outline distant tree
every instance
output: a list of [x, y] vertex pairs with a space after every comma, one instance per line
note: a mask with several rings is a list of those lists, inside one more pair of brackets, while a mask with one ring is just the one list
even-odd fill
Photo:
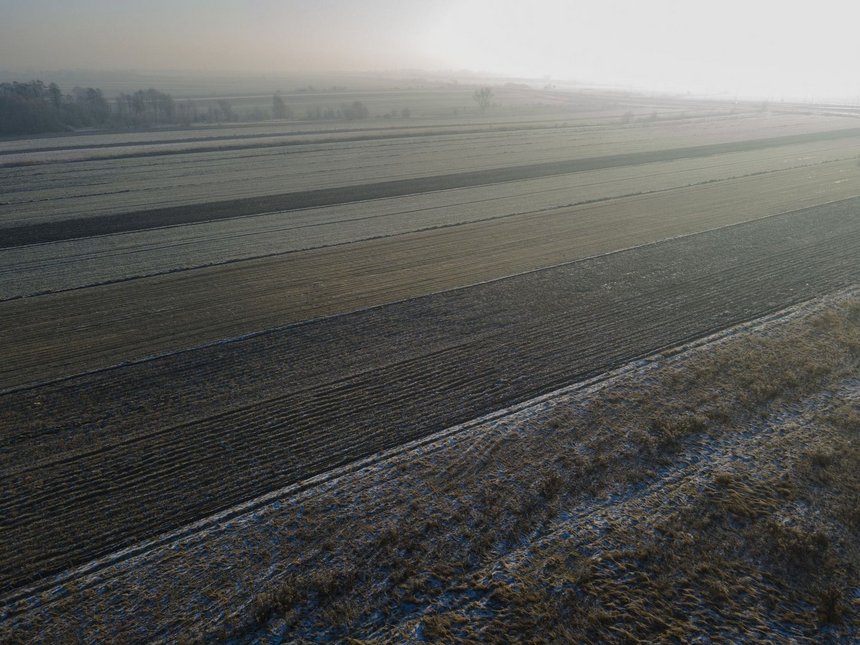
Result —
[[136, 91], [131, 97], [130, 101], [133, 114], [142, 119], [146, 111], [146, 106], [145, 95], [143, 91]]
[[402, 109], [400, 114], [402, 119], [409, 119], [411, 116], [411, 112], [410, 108], [406, 107]]
[[54, 108], [59, 109], [62, 104], [63, 96], [61, 91], [59, 87], [56, 83], [51, 83], [48, 87], [48, 94], [50, 101]]
[[[170, 95], [151, 88], [146, 90], [139, 90], [130, 95], [123, 93], [116, 99], [113, 120], [117, 126], [148, 127], [152, 125], [169, 124], [182, 122], [186, 112], [182, 111], [177, 119], [177, 107], [171, 95]], [[91, 101], [98, 102], [98, 97], [92, 96]], [[78, 92], [79, 97], [83, 95]]]
[[70, 96], [64, 96], [58, 86], [53, 83], [46, 87], [42, 81], [33, 81], [26, 83], [0, 83], [0, 133], [33, 133], [55, 131], [78, 127], [89, 127], [102, 125], [108, 120], [110, 113], [109, 107], [100, 90], [89, 88], [75, 88]]
[[74, 114], [75, 125], [91, 127], [105, 124], [110, 116], [110, 108], [100, 89], [75, 87], [67, 104], [67, 110]]
[[218, 110], [220, 117], [218, 120], [228, 121], [228, 122], [236, 120], [235, 114], [234, 114], [231, 103], [227, 99], [222, 99], [217, 102]]
[[42, 81], [33, 81], [26, 83], [0, 83], [0, 134], [34, 133], [65, 130], [68, 125], [62, 107], [53, 104], [51, 94]]
[[474, 91], [473, 99], [477, 104], [481, 112], [485, 113], [490, 106], [492, 101], [493, 95], [492, 89], [488, 87], [482, 87]]
[[179, 124], [188, 127], [199, 118], [198, 117], [196, 107], [192, 101], [183, 101], [176, 104], [176, 119]]
[[[58, 84], [35, 80], [29, 82], [0, 83], [0, 134], [37, 133], [82, 128], [117, 127], [143, 128], [172, 124], [189, 126], [193, 123], [233, 122], [242, 117], [261, 121], [270, 119], [273, 115], [263, 108], [257, 107], [239, 114], [235, 112], [229, 100], [208, 101], [204, 104], [187, 101], [175, 101], [171, 95], [152, 88], [127, 94], [123, 93], [109, 102], [100, 89], [76, 87], [68, 94], [63, 94]], [[281, 118], [292, 118], [292, 111], [277, 94], [273, 99], [273, 106]], [[348, 107], [351, 118], [362, 118], [362, 111], [354, 104]], [[326, 115], [332, 118], [343, 118], [346, 113], [329, 108]], [[308, 118], [322, 118], [319, 107]]]
[[289, 119], [293, 118], [293, 111], [284, 101], [279, 91], [273, 97], [273, 105], [272, 114], [275, 119]]
[[147, 96], [150, 103], [154, 108], [156, 117], [156, 123], [171, 123], [175, 122], [175, 104], [173, 98], [168, 94], [150, 88], [147, 92]]
[[369, 109], [360, 101], [354, 101], [353, 103], [344, 105], [341, 109], [341, 114], [344, 119], [349, 120], [360, 120], [368, 118], [369, 114]]

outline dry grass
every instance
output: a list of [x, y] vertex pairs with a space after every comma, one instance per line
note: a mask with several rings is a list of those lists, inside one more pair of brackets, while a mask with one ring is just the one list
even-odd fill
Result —
[[835, 388], [858, 377], [860, 358], [860, 301], [853, 299], [758, 334], [740, 335], [634, 378], [620, 379], [578, 409], [556, 404], [526, 431], [512, 432], [465, 473], [453, 466], [440, 477], [438, 461], [405, 467], [401, 507], [389, 501], [359, 524], [341, 529], [335, 542], [295, 566], [281, 584], [259, 595], [243, 634], [277, 617], [287, 637], [458, 642], [620, 641], [686, 640], [697, 635], [720, 634], [753, 642], [784, 637], [815, 640], [856, 635], [858, 568], [860, 561], [860, 462], [858, 401], [840, 396]]

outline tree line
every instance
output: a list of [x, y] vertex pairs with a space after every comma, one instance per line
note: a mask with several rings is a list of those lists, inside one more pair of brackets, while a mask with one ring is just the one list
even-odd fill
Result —
[[[116, 129], [231, 122], [243, 120], [260, 121], [273, 119], [334, 120], [362, 120], [370, 117], [369, 109], [360, 100], [337, 107], [311, 106], [299, 115], [278, 92], [273, 95], [270, 112], [257, 106], [240, 114], [227, 99], [200, 101], [174, 99], [171, 95], [155, 89], [139, 90], [131, 94], [123, 93], [111, 101], [105, 97], [101, 89], [76, 87], [65, 94], [56, 83], [45, 84], [41, 79], [28, 82], [0, 83], [0, 135], [32, 134], [80, 129]], [[408, 108], [382, 115], [388, 117], [410, 118], [411, 114]]]
[[45, 84], [42, 80], [26, 82], [0, 83], [0, 134], [26, 134], [61, 131], [81, 128], [136, 127], [190, 122], [192, 116], [187, 107], [176, 102], [170, 95], [154, 89], [140, 90], [130, 94], [123, 93], [113, 101], [106, 99], [101, 89], [76, 87], [68, 93], [63, 93], [56, 83]]
[[42, 81], [32, 81], [25, 83], [16, 82], [0, 84], [0, 134], [35, 133], [57, 131], [73, 128], [102, 126], [109, 120], [111, 111], [107, 101], [100, 90], [92, 88], [75, 88], [70, 94], [64, 94], [54, 82], [46, 86]]

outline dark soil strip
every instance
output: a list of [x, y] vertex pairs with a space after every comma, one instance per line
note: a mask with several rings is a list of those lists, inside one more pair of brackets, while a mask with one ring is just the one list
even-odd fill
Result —
[[601, 372], [639, 357], [860, 281], [860, 202], [859, 198], [483, 284], [291, 327], [223, 346], [210, 347], [0, 397], [0, 591], [8, 591], [286, 485]]
[[325, 206], [529, 179], [622, 166], [749, 151], [775, 147], [860, 136], [860, 128], [816, 133], [653, 151], [645, 151], [581, 159], [525, 165], [348, 186], [197, 204], [30, 224], [0, 229], [0, 248], [4, 248], [192, 223], [250, 216], [273, 212]]

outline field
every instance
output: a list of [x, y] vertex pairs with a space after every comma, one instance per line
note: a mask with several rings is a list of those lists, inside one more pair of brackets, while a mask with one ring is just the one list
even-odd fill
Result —
[[[193, 562], [244, 537], [228, 524], [274, 493], [285, 501], [305, 490], [350, 496], [349, 488], [326, 488], [330, 473], [345, 473], [471, 421], [729, 328], [860, 283], [860, 129], [855, 115], [786, 106], [779, 109], [625, 97], [539, 93], [530, 98], [518, 90], [519, 107], [493, 115], [413, 116], [408, 123], [287, 124], [134, 134], [79, 135], [0, 143], [0, 531], [0, 636], [56, 635], [55, 629], [114, 630], [126, 619], [111, 610], [98, 620], [100, 584], [112, 598], [130, 598], [125, 576], [142, 574], [151, 592], [175, 572], [166, 551], [194, 542]], [[266, 553], [225, 574], [215, 554], [204, 568], [212, 578], [191, 600], [171, 596], [136, 621], [149, 638], [169, 640], [184, 633], [246, 635], [306, 616], [301, 588], [294, 602], [283, 588], [308, 573], [277, 564], [260, 574]], [[843, 334], [819, 342], [846, 343], [853, 359], [830, 366], [802, 396], [853, 398], [855, 295], [834, 306]], [[636, 478], [604, 453], [600, 477], [571, 480], [571, 493], [645, 480], [658, 498], [677, 464], [675, 447], [661, 467], [658, 448]], [[472, 428], [470, 439], [451, 433], [444, 441], [471, 446], [457, 466], [440, 461], [439, 477], [473, 486], [498, 452]], [[384, 626], [361, 623], [367, 605], [343, 627], [382, 639], [418, 638], [397, 629], [431, 629], [426, 620], [399, 614]], [[526, 578], [548, 563], [520, 557], [513, 542], [507, 550], [460, 570], [492, 580], [488, 561]], [[432, 610], [439, 636], [456, 633], [457, 616], [484, 615], [468, 594]], [[782, 389], [731, 414], [735, 424], [802, 404], [789, 397], [768, 409]], [[337, 507], [329, 519], [317, 514], [296, 550], [295, 561], [314, 562], [311, 556]], [[764, 451], [770, 429], [706, 449]], [[289, 513], [248, 541], [291, 539], [281, 523], [302, 520]], [[626, 504], [656, 504], [644, 492], [601, 511], [618, 523]], [[571, 519], [554, 528], [594, 542], [590, 529]], [[81, 607], [78, 626], [56, 618], [72, 601]], [[485, 532], [490, 537], [516, 519], [492, 515]], [[390, 518], [367, 530], [367, 543], [384, 534]], [[403, 464], [425, 469], [418, 448]], [[429, 500], [420, 521], [439, 521]], [[367, 602], [346, 590], [337, 602]], [[557, 550], [558, 536], [545, 527], [547, 543]], [[558, 517], [573, 517], [577, 496]], [[527, 111], [529, 99], [548, 103]]]
[[8, 603], [0, 627], [3, 640], [31, 637], [58, 641], [72, 634], [127, 640], [229, 639], [233, 642], [343, 640], [347, 635], [372, 642], [505, 642], [552, 637], [581, 642], [708, 638], [718, 633], [728, 640], [852, 641], [857, 635], [858, 481], [858, 364], [860, 345], [857, 289], [806, 304], [676, 350], [658, 353], [625, 368], [450, 429], [433, 436], [270, 494], [130, 550], [115, 552]]

